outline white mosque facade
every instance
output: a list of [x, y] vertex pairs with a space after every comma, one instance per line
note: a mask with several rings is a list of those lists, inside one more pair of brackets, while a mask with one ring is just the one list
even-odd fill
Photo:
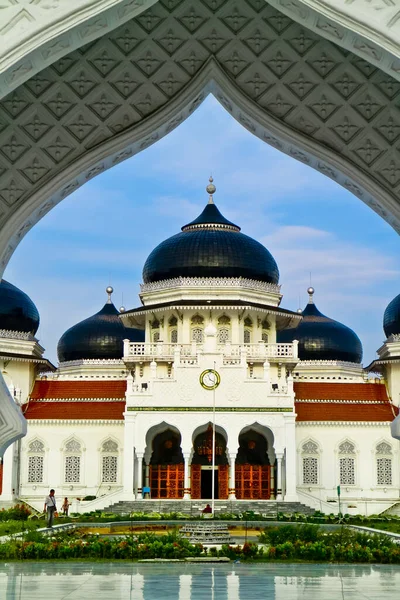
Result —
[[269, 251], [221, 214], [213, 201], [215, 186], [211, 180], [207, 190], [210, 199], [200, 216], [154, 249], [144, 265], [139, 308], [117, 311], [111, 300], [112, 288], [107, 288], [108, 300], [100, 312], [69, 329], [58, 342], [58, 369], [43, 357], [44, 350], [35, 337], [40, 318], [31, 299], [3, 279], [0, 285], [0, 358], [6, 383], [28, 422], [28, 435], [7, 450], [2, 461], [0, 503], [21, 498], [40, 508], [49, 487], [55, 488], [58, 498], [69, 496], [75, 511], [91, 510], [134, 499], [176, 500], [178, 511], [180, 500], [208, 500], [213, 496], [239, 506], [241, 500], [297, 502], [328, 512], [338, 512], [337, 485], [341, 488], [342, 512], [376, 514], [400, 502], [400, 442], [391, 435], [391, 426], [399, 412], [400, 382], [400, 295], [389, 304], [383, 321], [387, 339], [373, 364], [363, 369], [361, 341], [351, 329], [323, 315], [314, 304], [314, 290], [310, 287], [307, 308], [297, 313], [282, 308], [278, 266]]

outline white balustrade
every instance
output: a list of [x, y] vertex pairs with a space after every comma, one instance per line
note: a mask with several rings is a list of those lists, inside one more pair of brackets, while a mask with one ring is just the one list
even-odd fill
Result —
[[[235, 364], [240, 362], [241, 357], [246, 360], [253, 359], [258, 359], [264, 361], [274, 359], [297, 359], [298, 341], [286, 344], [280, 343], [270, 343], [266, 344], [263, 342], [248, 344], [231, 344], [230, 342], [218, 345], [217, 351], [223, 355], [224, 364]], [[134, 358], [138, 359], [149, 360], [166, 358], [172, 360], [179, 353], [181, 360], [195, 358], [202, 349], [202, 345], [194, 342], [187, 344], [176, 344], [160, 342], [154, 343], [143, 343], [131, 342], [124, 340], [124, 359]]]

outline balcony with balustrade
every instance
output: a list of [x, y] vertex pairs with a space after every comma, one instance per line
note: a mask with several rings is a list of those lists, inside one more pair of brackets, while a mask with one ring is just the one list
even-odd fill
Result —
[[[237, 344], [225, 343], [217, 346], [217, 354], [222, 355], [222, 365], [244, 365], [248, 363], [271, 363], [294, 364], [298, 362], [298, 343], [295, 339], [294, 343], [266, 343], [262, 342], [250, 344]], [[177, 365], [190, 364], [197, 364], [200, 356], [204, 351], [204, 345], [194, 342], [187, 344], [177, 344], [160, 342], [152, 343], [132, 342], [124, 339], [124, 351], [123, 360], [127, 365], [153, 362], [173, 362]]]

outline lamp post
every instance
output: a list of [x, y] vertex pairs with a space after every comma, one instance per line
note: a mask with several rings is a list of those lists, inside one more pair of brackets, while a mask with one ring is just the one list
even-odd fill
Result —
[[[215, 491], [215, 444], [216, 440], [215, 423], [215, 404], [216, 380], [213, 389], [213, 411], [212, 434], [212, 491], [212, 514], [214, 520]], [[214, 373], [216, 364], [214, 361]]]

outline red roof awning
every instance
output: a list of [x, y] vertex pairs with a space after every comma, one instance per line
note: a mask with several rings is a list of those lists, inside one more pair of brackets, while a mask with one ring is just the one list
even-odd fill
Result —
[[95, 398], [102, 399], [125, 399], [125, 394], [127, 387], [126, 379], [122, 380], [83, 380], [78, 381], [72, 380], [67, 381], [51, 380], [44, 380], [36, 381], [31, 395], [31, 399], [82, 399], [87, 398], [91, 399]]
[[319, 382], [294, 382], [295, 399], [300, 400], [338, 400], [361, 401], [388, 401], [386, 386], [382, 384], [372, 383], [333, 383], [323, 381]]
[[37, 419], [78, 420], [113, 420], [118, 421], [123, 420], [123, 413], [125, 409], [125, 402], [121, 401], [109, 402], [93, 401], [95, 402], [42, 402], [32, 400], [23, 406], [24, 415], [27, 420]]

